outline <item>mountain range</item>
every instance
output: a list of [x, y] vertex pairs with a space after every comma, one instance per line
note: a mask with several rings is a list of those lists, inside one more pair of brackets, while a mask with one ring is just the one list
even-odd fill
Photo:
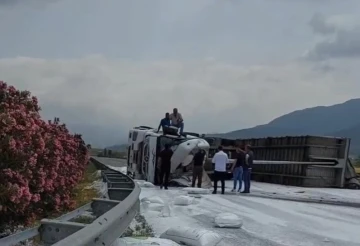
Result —
[[343, 103], [330, 106], [319, 106], [295, 111], [281, 116], [273, 120], [266, 124], [260, 125], [250, 128], [238, 130], [220, 134], [207, 134], [210, 136], [214, 136], [233, 139], [238, 138], [253, 138], [277, 136], [296, 135], [310, 135], [325, 136], [346, 137], [351, 138], [351, 148], [350, 152], [355, 155], [360, 154], [360, 115], [356, 113], [360, 108], [360, 98], [350, 100]]
[[[260, 125], [250, 128], [237, 130], [229, 132], [217, 134], [208, 134], [206, 135], [233, 139], [238, 138], [253, 138], [277, 136], [308, 135], [346, 137], [351, 138], [351, 153], [356, 156], [360, 155], [360, 114], [356, 113], [360, 111], [360, 98], [350, 100], [343, 103], [330, 106], [319, 106], [295, 111], [278, 117], [266, 124]], [[116, 125], [110, 126], [88, 125], [79, 124], [68, 126], [71, 131], [83, 134], [85, 141], [95, 147], [112, 149], [114, 151], [123, 151], [126, 146], [124, 144], [126, 140], [127, 134], [126, 128]]]

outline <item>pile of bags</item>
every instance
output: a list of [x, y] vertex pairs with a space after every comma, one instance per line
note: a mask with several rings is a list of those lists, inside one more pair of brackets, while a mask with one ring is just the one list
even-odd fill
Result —
[[[122, 245], [131, 245], [135, 246], [146, 245], [173, 246], [177, 245], [198, 246], [217, 246], [223, 240], [223, 236], [211, 230], [200, 228], [183, 227], [178, 226], [170, 228], [160, 235], [160, 238], [149, 238], [137, 242], [135, 239], [127, 239], [126, 244], [124, 240]], [[172, 203], [177, 206], [188, 206], [198, 202], [196, 198], [210, 193], [210, 189], [194, 188], [189, 187], [182, 190], [187, 192], [175, 197]], [[164, 202], [161, 198], [157, 196], [152, 197], [146, 197], [141, 200], [141, 205], [143, 210], [149, 210], [157, 212], [160, 212], [159, 216], [166, 217], [171, 217], [171, 210], [169, 204]], [[220, 213], [214, 219], [214, 223], [215, 227], [224, 228], [241, 228], [243, 224], [242, 220], [236, 214], [230, 213]]]

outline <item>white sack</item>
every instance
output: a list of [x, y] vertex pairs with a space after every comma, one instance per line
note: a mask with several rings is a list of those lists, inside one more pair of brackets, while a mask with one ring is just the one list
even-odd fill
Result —
[[197, 198], [201, 198], [203, 196], [200, 194], [189, 194], [188, 193], [189, 197]]
[[168, 203], [166, 203], [163, 207], [159, 216], [162, 217], [170, 217], [171, 215], [171, 209]]
[[143, 180], [136, 180], [136, 179], [133, 181], [137, 182], [138, 185], [141, 186], [147, 181]]
[[241, 228], [242, 224], [243, 224], [241, 219], [235, 214], [229, 213], [221, 213], [215, 217], [215, 223], [218, 227], [225, 228]]
[[194, 198], [193, 198], [189, 196], [186, 196], [182, 195], [177, 197], [176, 197], [174, 201], [174, 204], [177, 205], [183, 206], [187, 206], [191, 204], [192, 204]]
[[134, 180], [140, 187], [151, 188], [155, 187], [155, 185], [150, 182], [148, 182], [144, 180]]
[[107, 184], [108, 183], [103, 182], [100, 180], [96, 181], [95, 181], [90, 185], [85, 187], [84, 189], [93, 189], [97, 190], [98, 194], [102, 197], [106, 196], [108, 191]]
[[155, 238], [151, 238], [151, 237], [144, 239], [138, 239], [127, 237], [123, 237], [125, 238], [119, 238], [111, 245], [114, 246], [180, 246], [180, 245], [172, 241], [167, 239]]
[[164, 206], [164, 204], [150, 203], [147, 208], [148, 211], [154, 211], [161, 212], [163, 210]]
[[160, 237], [161, 238], [169, 239], [173, 241], [182, 245], [195, 246], [215, 246], [219, 244], [222, 239], [222, 237], [218, 234], [208, 230], [204, 229], [199, 229], [187, 227], [173, 227], [164, 232]]
[[210, 192], [210, 190], [208, 189], [199, 188], [191, 187], [186, 187], [188, 188], [184, 188], [183, 191], [185, 191], [189, 194], [209, 194]]
[[151, 203], [162, 204], [164, 204], [164, 202], [161, 198], [157, 196], [152, 196], [154, 197], [146, 197], [142, 199], [141, 198], [141, 202], [148, 201]]
[[148, 211], [149, 207], [150, 204], [152, 204], [148, 201], [143, 201], [145, 202], [141, 202], [140, 207], [141, 212], [144, 212]]
[[147, 182], [147, 181], [143, 183], [142, 187], [151, 188], [155, 187], [155, 185], [150, 182]]

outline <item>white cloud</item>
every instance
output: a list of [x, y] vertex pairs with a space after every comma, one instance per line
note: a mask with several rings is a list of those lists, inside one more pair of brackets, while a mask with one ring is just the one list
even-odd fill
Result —
[[342, 58], [346, 57], [351, 58], [356, 58], [360, 56], [360, 28], [358, 15], [336, 15], [326, 16], [318, 13], [314, 15], [309, 23], [315, 33], [321, 35], [321, 40], [315, 44], [312, 48], [305, 53], [304, 57], [313, 60], [325, 60]]
[[[144, 124], [156, 126], [160, 118], [174, 107], [178, 107], [185, 117], [186, 130], [202, 132], [222, 132], [262, 124], [282, 114], [306, 107], [334, 104], [358, 96], [359, 86], [359, 36], [356, 32], [359, 1], [350, 0], [345, 3], [333, 0], [317, 1], [262, 0], [252, 1], [235, 1], [197, 0], [176, 1], [158, 0], [149, 2], [138, 0], [128, 1], [108, 0], [104, 1], [90, 0], [60, 0], [42, 7], [41, 0], [29, 0], [26, 5], [15, 0], [0, 9], [0, 48], [0, 78], [22, 89], [28, 89], [38, 96], [46, 118], [59, 117], [75, 130], [83, 132], [95, 142], [103, 145], [120, 142], [130, 126]], [[296, 61], [300, 54], [313, 45], [314, 41], [318, 41], [306, 54], [302, 61]], [[308, 21], [312, 18], [311, 25], [313, 32], [309, 29]], [[314, 14], [319, 12], [325, 15]]]
[[187, 129], [200, 132], [222, 132], [264, 123], [282, 114], [296, 109], [323, 104], [331, 104], [343, 101], [356, 96], [360, 88], [357, 78], [359, 74], [355, 68], [358, 64], [342, 62], [323, 65], [334, 69], [320, 70], [318, 64], [294, 62], [264, 66], [240, 66], [210, 59], [198, 61], [164, 61], [144, 62], [112, 60], [97, 54], [79, 59], [65, 60], [49, 60], [19, 57], [20, 58], [0, 59], [0, 72], [2, 79], [21, 89], [28, 89], [38, 96], [46, 118], [57, 116], [70, 124], [96, 124], [104, 126], [119, 126], [119, 132], [135, 125], [149, 125], [156, 126], [165, 112], [177, 107], [184, 116]]

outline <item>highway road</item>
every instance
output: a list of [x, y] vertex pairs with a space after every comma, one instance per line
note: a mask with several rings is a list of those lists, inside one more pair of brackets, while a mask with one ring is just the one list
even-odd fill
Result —
[[[205, 195], [195, 204], [183, 207], [171, 205], [172, 216], [168, 217], [159, 217], [159, 212], [151, 211], [143, 211], [145, 217], [158, 236], [171, 225], [192, 226], [199, 228], [206, 228], [215, 231], [224, 237], [223, 245], [273, 246], [295, 245], [308, 246], [353, 246], [360, 245], [359, 222], [360, 214], [359, 209], [355, 208], [320, 204], [312, 204], [299, 202], [235, 195], [230, 192], [232, 182], [226, 181], [226, 195]], [[214, 228], [213, 224], [214, 216], [222, 212], [229, 212], [237, 214], [244, 222], [243, 229], [237, 230]], [[184, 193], [178, 188], [171, 188], [167, 191], [156, 188], [143, 188], [140, 197], [160, 196], [167, 204], [173, 204], [174, 198]], [[273, 192], [284, 194], [289, 193], [290, 187], [260, 183], [254, 182], [254, 190]], [[126, 160], [122, 159], [102, 158], [96, 157], [101, 163], [115, 167], [126, 167]], [[332, 189], [320, 189], [329, 193]], [[299, 187], [295, 187], [292, 189], [305, 189]], [[342, 196], [346, 191], [342, 190]]]
[[127, 165], [127, 160], [125, 159], [112, 158], [100, 157], [95, 157], [93, 156], [91, 157], [106, 165], [112, 166], [115, 167], [126, 167]]

